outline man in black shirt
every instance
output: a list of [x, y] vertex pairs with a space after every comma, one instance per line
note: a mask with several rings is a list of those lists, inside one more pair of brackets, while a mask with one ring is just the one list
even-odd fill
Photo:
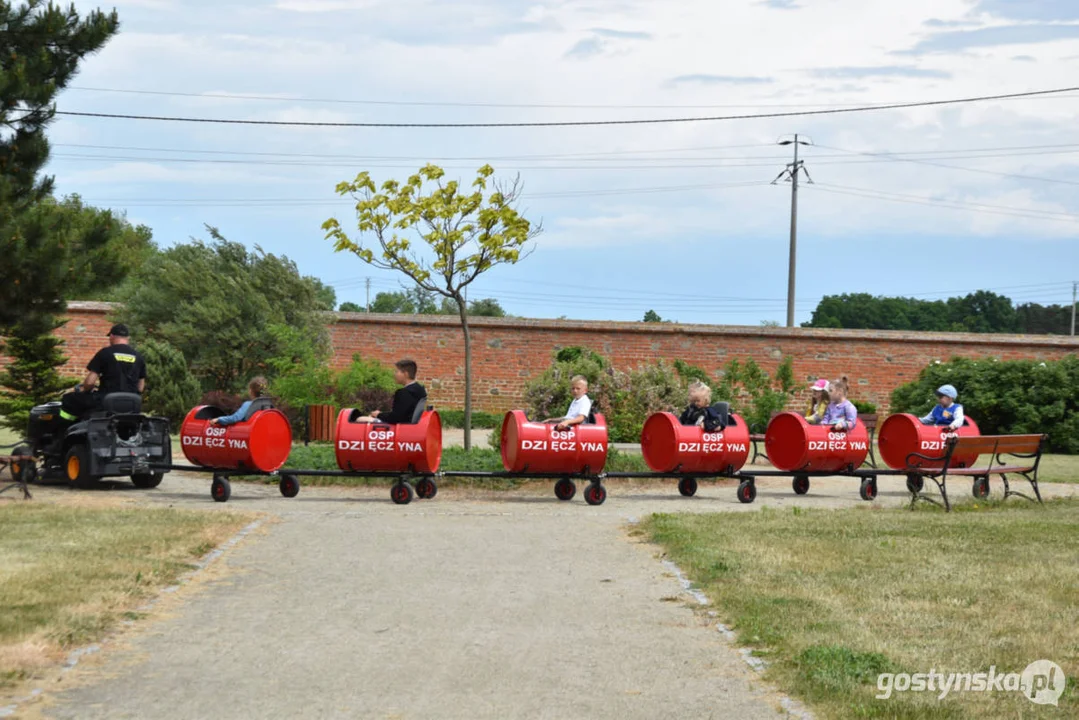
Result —
[[111, 327], [108, 337], [110, 345], [98, 351], [87, 366], [88, 373], [82, 384], [62, 398], [61, 415], [69, 420], [74, 420], [100, 407], [102, 398], [107, 394], [120, 392], [141, 394], [145, 389], [146, 366], [142, 356], [128, 344], [130, 332], [126, 325], [118, 324]]
[[395, 363], [394, 377], [397, 384], [404, 386], [395, 392], [391, 411], [384, 414], [377, 410], [373, 411], [367, 416], [359, 418], [355, 422], [373, 422], [395, 424], [411, 424], [416, 409], [421, 400], [425, 400], [427, 396], [425, 388], [415, 380], [417, 372], [417, 364], [411, 360], [402, 360]]

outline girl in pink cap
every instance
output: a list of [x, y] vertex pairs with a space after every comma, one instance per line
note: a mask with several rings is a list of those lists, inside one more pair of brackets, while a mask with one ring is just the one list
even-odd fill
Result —
[[804, 416], [808, 423], [813, 424], [819, 423], [823, 417], [830, 401], [828, 390], [829, 383], [826, 379], [820, 378], [810, 385], [811, 395], [810, 403], [807, 411]]

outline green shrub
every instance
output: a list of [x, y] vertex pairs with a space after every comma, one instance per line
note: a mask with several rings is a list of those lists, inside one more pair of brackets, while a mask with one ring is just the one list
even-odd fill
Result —
[[859, 414], [872, 414], [876, 413], [878, 408], [874, 403], [855, 400], [850, 400], [855, 407]]
[[173, 428], [178, 428], [186, 414], [198, 403], [202, 393], [201, 384], [191, 372], [182, 352], [168, 343], [150, 338], [139, 343], [138, 350], [143, 356], [147, 367], [147, 380], [143, 403], [144, 410], [149, 413], [168, 418]]
[[945, 363], [934, 363], [923, 370], [915, 381], [896, 388], [892, 393], [891, 408], [894, 412], [908, 412], [918, 415], [926, 415], [936, 404], [935, 390], [943, 384], [956, 386], [964, 412], [977, 422], [982, 434], [1015, 433], [1048, 433], [1050, 451], [1079, 454], [1079, 357], [1072, 355], [1059, 360], [1043, 362], [1026, 360], [1000, 361], [992, 358], [976, 360], [957, 358]]
[[[500, 429], [504, 415], [473, 410], [472, 415], [472, 427], [482, 429]], [[463, 427], [464, 415], [463, 410], [450, 410], [438, 409], [438, 411], [444, 427], [457, 428]]]
[[674, 364], [675, 370], [687, 383], [696, 380], [706, 383], [713, 389], [712, 400], [729, 402], [731, 411], [742, 416], [751, 428], [763, 432], [774, 413], [784, 410], [792, 398], [797, 388], [794, 380], [791, 357], [787, 355], [779, 365], [774, 377], [765, 371], [752, 359], [741, 362], [733, 360], [725, 367], [721, 377], [717, 380], [711, 379], [702, 368], [677, 359]]
[[666, 411], [677, 413], [686, 402], [686, 384], [670, 365], [662, 362], [642, 366], [626, 375], [622, 375], [624, 382], [617, 392], [615, 405], [607, 419], [611, 442], [639, 442], [644, 422], [653, 413]]
[[392, 394], [396, 387], [392, 370], [375, 360], [366, 360], [358, 354], [354, 354], [350, 366], [335, 375], [332, 382], [333, 388], [333, 399], [339, 407], [350, 407], [361, 391], [376, 389], [386, 391]]
[[571, 380], [575, 375], [583, 375], [589, 382], [588, 395], [597, 411], [609, 412], [617, 398], [620, 373], [616, 372], [606, 359], [594, 352], [578, 347], [569, 347], [556, 352], [553, 364], [540, 375], [527, 383], [525, 390], [525, 398], [530, 411], [529, 418], [535, 420], [563, 416], [572, 401]]
[[751, 358], [742, 363], [735, 359], [730, 362], [713, 394], [713, 398], [729, 398], [733, 410], [742, 415], [751, 428], [763, 430], [769, 423], [773, 414], [784, 410], [791, 399], [797, 387], [794, 380], [791, 357], [787, 355], [779, 365], [773, 378]]
[[784, 359], [772, 377], [751, 359], [742, 363], [736, 360], [729, 363], [719, 381], [710, 378], [703, 369], [680, 360], [670, 364], [660, 362], [641, 366], [627, 373], [613, 368], [608, 360], [594, 352], [576, 346], [558, 351], [551, 366], [525, 387], [532, 419], [562, 416], [571, 402], [570, 379], [578, 373], [589, 380], [589, 395], [598, 411], [606, 414], [611, 442], [638, 442], [644, 422], [650, 414], [662, 411], [679, 412], [687, 402], [686, 388], [691, 381], [699, 380], [713, 387], [713, 400], [725, 400], [754, 427], [765, 428], [773, 413], [784, 409], [796, 390], [790, 356]]

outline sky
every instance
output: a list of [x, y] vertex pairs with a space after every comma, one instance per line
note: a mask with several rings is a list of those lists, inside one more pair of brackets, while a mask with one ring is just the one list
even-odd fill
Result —
[[[1062, 95], [860, 113], [620, 126], [462, 129], [256, 127], [61, 116], [50, 129], [57, 191], [126, 213], [130, 221], [149, 225], [162, 246], [204, 236], [207, 223], [229, 238], [295, 259], [301, 271], [335, 286], [339, 301], [365, 302], [369, 278], [372, 292], [400, 289], [402, 277], [335, 252], [320, 227], [329, 216], [355, 230], [354, 202], [335, 195], [335, 185], [367, 169], [376, 182], [405, 178], [430, 161], [467, 183], [484, 163], [524, 184], [521, 211], [544, 228], [524, 261], [488, 272], [471, 288], [469, 298], [496, 297], [512, 315], [640, 321], [647, 309], [679, 322], [751, 325], [785, 321], [791, 204], [790, 183], [771, 184], [791, 160], [792, 145], [776, 145], [796, 132], [813, 143], [799, 150], [811, 181], [799, 185], [796, 322], [806, 321], [822, 295], [849, 292], [940, 298], [985, 288], [1028, 302], [1071, 303], [1072, 281], [1079, 280], [1079, 92]], [[230, 1], [135, 0], [116, 3], [123, 28], [102, 52], [89, 58], [57, 103], [60, 111], [217, 118], [344, 122], [510, 122], [700, 117], [794, 112], [1022, 92], [1079, 86], [1079, 4], [1073, 0], [493, 0], [322, 0]]]

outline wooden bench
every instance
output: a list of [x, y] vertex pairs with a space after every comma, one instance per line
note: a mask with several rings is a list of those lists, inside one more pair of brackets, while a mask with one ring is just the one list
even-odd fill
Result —
[[[1042, 503], [1037, 479], [1038, 469], [1046, 438], [1044, 434], [953, 437], [946, 441], [943, 455], [934, 456], [911, 452], [906, 459], [907, 485], [912, 494], [911, 507], [920, 499], [942, 506], [949, 512], [951, 508], [946, 491], [946, 481], [949, 476], [973, 477], [972, 492], [976, 498], [983, 499], [989, 497], [989, 475], [999, 475], [1003, 481], [1005, 490], [1004, 499], [1014, 495]], [[953, 457], [964, 455], [989, 455], [988, 465], [973, 467], [948, 467]], [[1030, 483], [1035, 497], [1011, 489], [1008, 474], [1022, 476]], [[938, 486], [942, 502], [923, 493], [924, 479], [928, 477]], [[920, 460], [944, 464], [942, 468], [930, 468], [918, 467], [916, 460]]]
[[0, 495], [12, 489], [21, 490], [24, 499], [33, 499], [27, 484], [32, 475], [31, 468], [35, 461], [33, 457], [26, 455], [18, 454], [16, 455], [0, 455], [0, 476], [2, 476], [5, 470], [9, 471], [13, 482], [0, 487]]

